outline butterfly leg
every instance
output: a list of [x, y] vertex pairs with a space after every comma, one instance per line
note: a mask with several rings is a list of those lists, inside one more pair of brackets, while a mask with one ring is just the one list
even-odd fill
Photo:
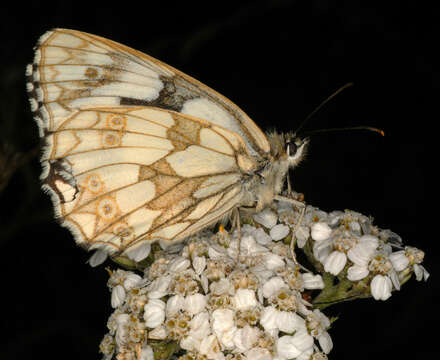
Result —
[[290, 248], [291, 256], [296, 266], [296, 267], [303, 268], [301, 269], [311, 272], [305, 268], [300, 264], [298, 262], [296, 258], [295, 250], [296, 238], [295, 240], [297, 230], [298, 230], [301, 225], [303, 219], [305, 214], [306, 206], [305, 202], [303, 201], [296, 200], [292, 198], [288, 197], [285, 197], [277, 195], [275, 198], [276, 200], [290, 203], [296, 207], [301, 209], [299, 217], [297, 222], [292, 230], [292, 238], [290, 244]]
[[235, 228], [236, 226], [237, 232], [238, 241], [237, 256], [237, 262], [239, 262], [240, 251], [241, 243], [241, 225], [239, 208], [235, 208], [233, 211], [233, 218], [234, 216], [233, 223]]

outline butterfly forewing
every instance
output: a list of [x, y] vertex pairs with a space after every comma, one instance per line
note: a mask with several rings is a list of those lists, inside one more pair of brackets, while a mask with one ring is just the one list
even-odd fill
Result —
[[250, 152], [257, 154], [267, 153], [270, 149], [265, 135], [245, 113], [229, 100], [196, 80], [169, 66], [145, 54], [107, 39], [77, 31], [64, 29], [56, 29], [47, 33], [40, 39], [33, 68], [28, 71], [32, 75], [36, 94], [34, 108], [38, 108], [38, 102], [42, 103], [41, 116], [45, 128], [57, 128], [59, 121], [76, 109], [86, 106], [98, 106], [139, 105], [160, 107], [195, 116], [217, 124], [241, 135], [246, 142]]

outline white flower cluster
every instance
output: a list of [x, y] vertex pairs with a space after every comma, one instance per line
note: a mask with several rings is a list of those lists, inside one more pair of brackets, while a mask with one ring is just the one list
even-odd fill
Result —
[[277, 224], [278, 216], [270, 209], [255, 216], [255, 221], [264, 226], [242, 225], [240, 241], [236, 232], [229, 234], [222, 228], [217, 234], [205, 231], [195, 236], [176, 254], [165, 251], [155, 254], [155, 260], [142, 277], [129, 271], [119, 270], [112, 272], [108, 284], [112, 292], [111, 302], [115, 310], [108, 322], [109, 333], [104, 337], [100, 347], [105, 359], [124, 359], [153, 360], [154, 343], [172, 340], [178, 343], [181, 349], [178, 355], [180, 360], [201, 359], [249, 360], [326, 359], [333, 345], [327, 330], [330, 326], [330, 320], [318, 309], [313, 310], [311, 305], [303, 299], [303, 291], [311, 289], [322, 289], [324, 285], [321, 276], [302, 272], [291, 258], [289, 244], [279, 241], [290, 234], [292, 226], [284, 224]]
[[308, 205], [304, 211], [293, 210], [292, 205], [281, 202], [254, 215], [251, 224], [242, 225], [239, 238], [237, 230], [230, 234], [221, 227], [217, 234], [206, 230], [190, 238], [186, 244], [156, 252], [151, 266], [146, 269], [142, 277], [130, 271], [117, 270], [112, 273], [108, 283], [112, 293], [110, 302], [115, 310], [108, 320], [109, 333], [102, 340], [100, 348], [105, 360], [153, 360], [158, 345], [174, 341], [181, 349], [172, 359], [187, 360], [288, 360], [325, 360], [333, 345], [328, 332], [330, 321], [324, 314], [306, 301], [306, 290], [324, 289], [322, 277], [307, 271], [292, 258], [290, 239], [294, 237], [297, 247], [302, 248], [317, 270], [335, 275], [346, 281], [364, 281], [366, 294], [370, 291], [375, 299], [385, 300], [390, 297], [393, 287], [398, 290], [402, 282], [414, 273], [417, 280], [427, 279], [429, 275], [421, 264], [425, 253], [413, 247], [403, 247], [400, 237], [389, 230], [382, 230], [372, 224], [372, 219], [352, 211], [327, 213]]
[[424, 257], [423, 251], [409, 246], [403, 247], [401, 237], [389, 230], [382, 230], [372, 224], [372, 220], [364, 215], [348, 210], [344, 212], [338, 211], [327, 213], [309, 206], [304, 217], [303, 225], [311, 228], [312, 247], [314, 258], [322, 264], [325, 271], [334, 275], [342, 275], [344, 270], [347, 279], [354, 282], [369, 278], [370, 282], [371, 295], [377, 300], [387, 300], [391, 295], [392, 289], [400, 290], [401, 281], [413, 271], [418, 281], [428, 279], [429, 274], [421, 264]]

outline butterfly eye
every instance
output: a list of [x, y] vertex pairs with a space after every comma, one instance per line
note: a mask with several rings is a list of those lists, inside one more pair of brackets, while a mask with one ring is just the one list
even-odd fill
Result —
[[292, 142], [288, 142], [286, 152], [289, 157], [294, 156], [296, 153], [298, 148], [296, 144]]

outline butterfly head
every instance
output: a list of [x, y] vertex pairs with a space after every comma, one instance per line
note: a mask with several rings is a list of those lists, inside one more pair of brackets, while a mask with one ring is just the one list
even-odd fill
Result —
[[309, 138], [302, 138], [298, 137], [295, 133], [279, 134], [275, 132], [268, 134], [268, 138], [271, 145], [271, 155], [275, 161], [280, 161], [287, 164], [288, 167], [292, 168], [296, 166], [305, 158], [307, 151], [309, 142]]
[[287, 156], [288, 161], [291, 168], [297, 166], [305, 157], [308, 149], [308, 145], [310, 140], [307, 137], [302, 139], [298, 137], [294, 134], [287, 134], [285, 137], [285, 152]]

